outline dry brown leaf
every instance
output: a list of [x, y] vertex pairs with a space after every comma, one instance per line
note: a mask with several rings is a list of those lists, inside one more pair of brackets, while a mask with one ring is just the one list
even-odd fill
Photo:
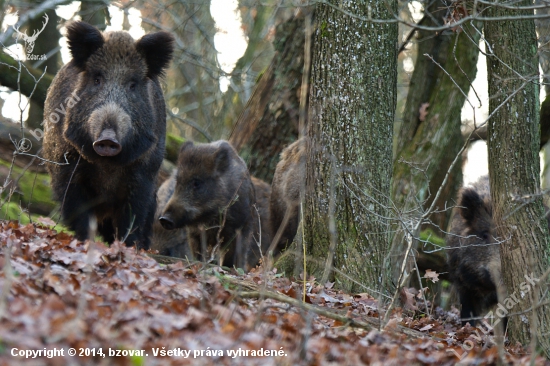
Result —
[[432, 269], [427, 269], [425, 273], [424, 278], [429, 280], [433, 282], [434, 283], [440, 280], [439, 279], [438, 277], [440, 275], [436, 272], [431, 270]]

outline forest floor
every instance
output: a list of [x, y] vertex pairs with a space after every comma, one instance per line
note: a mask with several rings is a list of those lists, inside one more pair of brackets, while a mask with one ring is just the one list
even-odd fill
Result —
[[306, 281], [305, 305], [301, 298], [304, 281], [284, 277], [275, 270], [265, 271], [260, 267], [247, 274], [195, 263], [158, 264], [154, 259], [116, 242], [110, 247], [91, 241], [82, 244], [66, 233], [58, 233], [48, 227], [49, 219], [43, 219], [41, 224], [20, 225], [13, 221], [0, 223], [0, 365], [315, 365], [406, 365], [497, 364], [500, 354], [506, 364], [550, 365], [542, 356], [532, 358], [522, 346], [507, 343], [499, 349], [491, 332], [486, 335], [483, 328], [461, 327], [456, 309], [450, 312], [430, 308], [430, 316], [420, 310], [426, 305], [410, 291], [404, 291], [405, 308], [395, 308], [385, 328], [378, 326], [385, 310], [378, 307], [378, 300], [366, 294], [347, 294], [332, 288], [330, 284], [322, 286], [312, 278]]

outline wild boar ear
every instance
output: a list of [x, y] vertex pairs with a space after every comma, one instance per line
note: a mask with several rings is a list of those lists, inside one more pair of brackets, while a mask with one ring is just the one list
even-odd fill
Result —
[[168, 32], [161, 31], [156, 33], [148, 34], [139, 39], [136, 44], [136, 49], [144, 58], [147, 64], [148, 68], [147, 76], [150, 78], [163, 75], [164, 70], [168, 65], [172, 58], [174, 47], [174, 37]]
[[222, 141], [219, 146], [218, 150], [216, 151], [215, 160], [216, 171], [222, 173], [228, 170], [231, 162], [231, 157], [233, 149], [229, 143], [225, 141]]
[[100, 31], [93, 26], [84, 22], [73, 22], [67, 26], [67, 33], [68, 45], [73, 58], [74, 65], [80, 69], [83, 69], [88, 58], [104, 44], [104, 39]]
[[189, 148], [193, 146], [194, 146], [194, 145], [193, 141], [186, 141], [180, 148], [179, 154], [180, 152], [180, 154]]
[[460, 208], [460, 213], [463, 218], [469, 223], [473, 221], [476, 216], [479, 217], [481, 209], [483, 205], [483, 201], [476, 190], [470, 188], [466, 188], [462, 190], [459, 204]]
[[195, 145], [193, 143], [192, 141], [186, 141], [180, 148], [178, 155], [177, 162], [178, 160], [178, 165], [181, 164], [184, 158], [184, 152]]

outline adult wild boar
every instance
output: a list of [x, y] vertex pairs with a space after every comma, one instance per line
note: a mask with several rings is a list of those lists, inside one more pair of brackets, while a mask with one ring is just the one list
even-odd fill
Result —
[[136, 41], [127, 32], [102, 32], [85, 22], [73, 22], [67, 28], [68, 45], [73, 59], [58, 72], [49, 89], [45, 104], [45, 131], [43, 149], [45, 158], [54, 163], [48, 163], [55, 199], [61, 203], [61, 214], [64, 221], [80, 241], [89, 238], [91, 221], [97, 220], [97, 229], [107, 242], [126, 237], [126, 244], [148, 248], [155, 209], [155, 179], [163, 158], [165, 143], [165, 104], [159, 80], [171, 59], [173, 51], [173, 37], [165, 32], [149, 34]]

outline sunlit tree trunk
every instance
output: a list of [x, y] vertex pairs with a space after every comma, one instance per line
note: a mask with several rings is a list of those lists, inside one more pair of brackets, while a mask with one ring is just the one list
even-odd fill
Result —
[[[498, 235], [503, 241], [500, 247], [503, 277], [508, 296], [516, 295], [517, 299], [509, 309], [510, 313], [519, 314], [509, 318], [508, 333], [510, 340], [528, 344], [533, 336], [545, 354], [550, 358], [550, 309], [548, 305], [538, 306], [539, 302], [548, 301], [547, 282], [542, 276], [549, 266], [550, 252], [548, 230], [541, 197], [536, 194], [540, 188], [539, 144], [539, 115], [538, 62], [535, 29], [533, 20], [491, 21], [485, 24], [485, 34], [493, 54], [487, 58], [489, 90], [489, 112], [493, 114], [488, 127], [489, 172], [493, 205], [493, 213]], [[488, 9], [487, 16], [492, 17], [532, 15], [532, 11], [518, 12], [495, 6]], [[540, 279], [538, 286], [533, 286], [525, 277]], [[521, 1], [517, 6], [529, 6], [530, 1]]]
[[[331, 231], [336, 245], [334, 266], [336, 279], [342, 286], [362, 291], [388, 289], [389, 266], [383, 264], [389, 249], [389, 227], [388, 220], [392, 166], [392, 143], [393, 125], [396, 101], [397, 59], [397, 23], [367, 23], [327, 5], [318, 5], [315, 12], [317, 25], [313, 43], [308, 133], [312, 142], [308, 156], [306, 184], [308, 193], [305, 201], [304, 224], [305, 241], [312, 259], [317, 262], [309, 267], [319, 279], [330, 266]], [[371, 16], [376, 19], [392, 19], [398, 1], [361, 0], [352, 2], [338, 2], [338, 7], [349, 13], [364, 17]], [[329, 263], [324, 265], [328, 255]]]

